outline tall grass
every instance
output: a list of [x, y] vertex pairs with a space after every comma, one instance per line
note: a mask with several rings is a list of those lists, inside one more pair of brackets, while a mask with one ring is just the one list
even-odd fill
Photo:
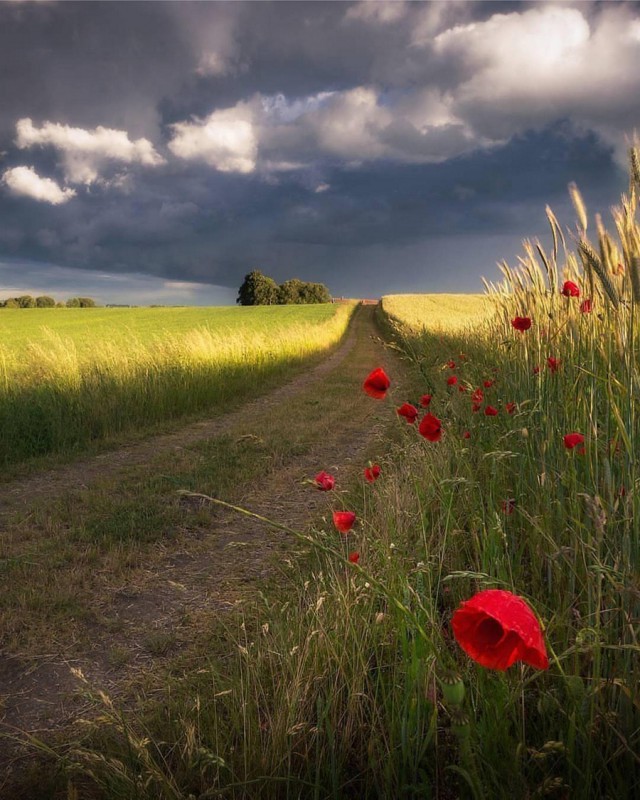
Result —
[[[161, 320], [167, 328], [154, 334], [145, 327], [136, 335], [118, 328], [113, 320], [109, 325], [108, 312], [84, 310], [84, 330], [62, 335], [47, 327], [29, 343], [22, 329], [15, 331], [17, 345], [5, 344], [0, 351], [0, 464], [11, 465], [32, 457], [57, 452], [81, 450], [91, 443], [132, 431], [140, 431], [178, 417], [227, 406], [247, 396], [261, 393], [288, 371], [334, 346], [345, 333], [354, 305], [328, 308], [306, 307], [278, 314], [278, 308], [254, 309], [250, 317], [244, 309], [237, 309], [235, 318], [226, 313], [224, 327], [200, 326], [176, 332], [171, 331], [171, 310], [162, 310]], [[8, 324], [29, 320], [30, 311], [15, 311], [0, 320]], [[135, 325], [142, 311], [128, 310], [128, 323]], [[65, 311], [57, 312], [62, 323], [66, 323]], [[91, 330], [93, 314], [97, 315], [95, 332]], [[49, 315], [53, 325], [59, 319]], [[215, 321], [215, 309], [209, 314]], [[122, 312], [116, 314], [123, 323]]]
[[[556, 244], [550, 254], [529, 243], [518, 267], [503, 266], [505, 282], [489, 287], [496, 314], [472, 329], [431, 330], [426, 317], [412, 334], [406, 324], [396, 342], [415, 366], [413, 394], [391, 394], [388, 411], [427, 392], [433, 394], [430, 410], [443, 420], [443, 441], [427, 443], [403, 420], [378, 454], [383, 476], [372, 486], [362, 483], [332, 501], [359, 511], [360, 527], [346, 543], [327, 525], [300, 537], [311, 554], [311, 572], [296, 564], [286, 602], [260, 598], [229, 633], [235, 651], [189, 672], [157, 711], [142, 719], [120, 714], [106, 700], [92, 747], [76, 748], [68, 759], [109, 798], [328, 798], [634, 798], [640, 789], [640, 537], [640, 499], [636, 459], [640, 420], [638, 409], [638, 279], [640, 231], [636, 214], [637, 179], [615, 213], [617, 240], [597, 223], [598, 244], [588, 241], [584, 211], [575, 235], [577, 252], [568, 250], [555, 217], [548, 212]], [[459, 602], [486, 587], [504, 587], [526, 598], [543, 623], [551, 665], [545, 673], [520, 665], [504, 673], [485, 670], [466, 657], [452, 638], [450, 619]], [[565, 449], [562, 436], [573, 431], [585, 435], [585, 452]], [[562, 297], [558, 291], [567, 278], [583, 287], [581, 299]], [[533, 328], [521, 334], [510, 325], [516, 315], [531, 316]], [[485, 395], [481, 411], [473, 413], [469, 394], [480, 386]], [[466, 392], [446, 385], [450, 359]], [[467, 690], [462, 704], [450, 700], [447, 683]], [[593, 300], [593, 311], [581, 313], [579, 305], [585, 295]], [[393, 299], [394, 317], [402, 322], [402, 300]], [[357, 567], [346, 560], [350, 549], [361, 552]], [[556, 372], [546, 364], [549, 356], [561, 360]], [[488, 403], [499, 409], [498, 416], [483, 415]]]

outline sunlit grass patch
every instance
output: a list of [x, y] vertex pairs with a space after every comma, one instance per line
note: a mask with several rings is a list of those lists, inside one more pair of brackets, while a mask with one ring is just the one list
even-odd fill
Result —
[[420, 333], [426, 331], [452, 332], [475, 326], [486, 321], [494, 311], [494, 301], [486, 295], [480, 294], [404, 294], [384, 296], [381, 301], [382, 311], [391, 322], [406, 332]]
[[[91, 444], [132, 431], [140, 432], [182, 416], [218, 410], [267, 390], [286, 374], [336, 345], [347, 328], [354, 306], [269, 307], [250, 309], [208, 309], [208, 322], [202, 309], [110, 309], [52, 310], [45, 315], [40, 310], [3, 310], [0, 321], [4, 334], [0, 354], [0, 464], [9, 465], [31, 457], [58, 452], [80, 451]], [[47, 328], [34, 327], [26, 338], [27, 326], [46, 319]]]

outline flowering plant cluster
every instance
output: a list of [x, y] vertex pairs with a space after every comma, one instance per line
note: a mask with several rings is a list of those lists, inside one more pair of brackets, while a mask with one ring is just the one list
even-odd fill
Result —
[[[482, 666], [498, 670], [504, 670], [519, 661], [539, 669], [547, 669], [549, 665], [542, 629], [535, 613], [523, 598], [506, 590], [489, 589], [480, 592], [461, 604], [455, 612], [451, 622], [454, 637], [464, 652]], [[391, 385], [390, 379], [382, 367], [378, 367], [367, 376], [362, 386], [366, 394], [377, 400], [384, 399]], [[442, 421], [432, 413], [426, 412], [418, 424], [418, 433], [428, 441], [436, 443], [441, 440], [443, 433]], [[346, 510], [333, 510], [332, 515], [334, 528], [346, 537], [351, 532], [356, 520], [356, 513]], [[415, 405], [405, 402], [396, 409], [397, 416], [414, 426], [421, 414]], [[495, 379], [488, 379], [471, 393], [472, 411], [478, 411], [484, 401], [484, 392], [494, 385]], [[329, 491], [335, 488], [335, 478], [322, 470], [314, 479], [318, 490]], [[381, 476], [380, 466], [371, 464], [364, 469], [364, 479], [371, 484]], [[565, 446], [574, 447], [585, 439], [579, 434], [568, 434], [565, 438]], [[522, 331], [530, 329], [531, 320], [527, 318], [515, 318], [513, 327]], [[515, 510], [516, 500], [511, 498], [502, 502], [502, 511], [509, 515]], [[418, 404], [424, 408], [431, 404], [432, 394], [423, 394]], [[485, 416], [496, 416], [500, 411], [488, 403], [484, 408]], [[348, 562], [358, 564], [361, 556], [356, 550], [348, 554]], [[447, 386], [458, 385], [458, 377], [454, 375], [446, 379]], [[516, 409], [516, 403], [507, 403], [507, 413], [512, 414]], [[455, 370], [456, 364], [452, 359], [446, 365], [448, 369]], [[463, 438], [470, 438], [470, 431], [464, 431]]]

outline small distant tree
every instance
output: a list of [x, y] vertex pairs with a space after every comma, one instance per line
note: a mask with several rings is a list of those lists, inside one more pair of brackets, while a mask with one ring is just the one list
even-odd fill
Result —
[[69, 308], [78, 308], [80, 307], [80, 303], [79, 298], [75, 297], [73, 298], [69, 298], [66, 302], [66, 306]]
[[254, 270], [246, 275], [238, 293], [237, 303], [241, 305], [271, 305], [278, 303], [278, 287], [273, 279], [263, 274], [258, 270]]
[[325, 285], [318, 283], [305, 282], [295, 278], [285, 281], [279, 288], [279, 304], [304, 304], [327, 303], [331, 301], [331, 296], [328, 289]]
[[96, 303], [93, 298], [85, 297], [78, 297], [79, 304], [81, 308], [96, 308]]
[[54, 308], [56, 304], [55, 299], [49, 296], [40, 296], [36, 298], [36, 306], [39, 308]]
[[18, 298], [9, 298], [5, 301], [4, 306], [6, 308], [20, 308], [20, 305], [17, 299]]
[[17, 298], [16, 299], [20, 308], [36, 308], [36, 300], [30, 295], [24, 295]]

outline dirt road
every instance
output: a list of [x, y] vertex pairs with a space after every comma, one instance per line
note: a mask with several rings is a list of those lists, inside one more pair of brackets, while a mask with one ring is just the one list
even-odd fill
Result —
[[[45, 542], [53, 527], [63, 545], [79, 507], [96, 505], [96, 497], [105, 497], [104, 516], [116, 515], [119, 496], [140, 487], [138, 512], [144, 513], [145, 489], [156, 474], [173, 483], [166, 486], [166, 503], [179, 510], [179, 522], [137, 551], [137, 557], [124, 564], [117, 560], [117, 548], [103, 550], [90, 564], [50, 566], [61, 582], [76, 580], [83, 613], [72, 615], [46, 636], [29, 636], [29, 626], [37, 626], [37, 611], [23, 606], [5, 609], [5, 619], [21, 614], [20, 630], [4, 631], [0, 656], [0, 730], [30, 732], [44, 738], [72, 722], [84, 710], [71, 667], [81, 669], [91, 684], [116, 695], [189, 643], [193, 630], [277, 577], [292, 547], [285, 534], [249, 518], [176, 494], [185, 461], [203, 459], [201, 448], [225, 441], [242, 442], [244, 450], [255, 446], [264, 466], [249, 482], [235, 486], [228, 498], [254, 512], [300, 530], [330, 511], [337, 495], [318, 491], [306, 481], [323, 468], [334, 473], [340, 486], [362, 472], [367, 457], [377, 457], [376, 443], [392, 417], [393, 401], [373, 401], [361, 392], [362, 379], [377, 365], [398, 377], [402, 365], [394, 352], [385, 348], [374, 325], [374, 308], [359, 308], [343, 342], [325, 361], [268, 394], [216, 418], [192, 424], [179, 431], [71, 464], [0, 488], [0, 541], [5, 555], [37, 564], [40, 542]], [[18, 769], [30, 752], [6, 745], [4, 762], [7, 775]], [[212, 495], [217, 489], [205, 481], [193, 488]], [[33, 580], [26, 566], [21, 573], [25, 581]]]

